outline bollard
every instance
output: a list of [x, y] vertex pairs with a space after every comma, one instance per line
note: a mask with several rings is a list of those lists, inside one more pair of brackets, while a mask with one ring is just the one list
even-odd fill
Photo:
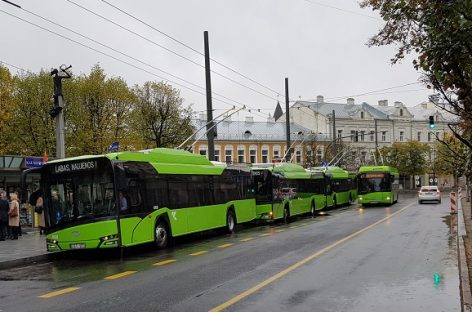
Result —
[[458, 189], [457, 196], [458, 200], [461, 200], [463, 196], [462, 189], [460, 186]]
[[450, 205], [451, 212], [449, 213], [453, 214], [457, 213], [457, 205], [456, 196], [456, 192], [450, 192], [450, 201], [451, 207]]

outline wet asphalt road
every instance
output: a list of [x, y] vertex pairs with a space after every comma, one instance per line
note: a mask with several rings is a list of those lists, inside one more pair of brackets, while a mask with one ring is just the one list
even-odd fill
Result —
[[204, 311], [224, 309], [231, 311], [460, 311], [460, 304], [456, 244], [453, 238], [447, 202], [418, 205], [415, 197], [403, 198], [395, 206], [361, 208], [354, 206], [333, 211], [324, 216], [299, 218], [288, 225], [279, 224], [267, 226], [244, 227], [234, 236], [222, 236], [211, 233], [180, 240], [174, 249], [165, 251], [131, 250], [122, 262], [104, 253], [80, 255], [80, 260], [68, 259], [27, 267], [0, 271], [0, 311]]

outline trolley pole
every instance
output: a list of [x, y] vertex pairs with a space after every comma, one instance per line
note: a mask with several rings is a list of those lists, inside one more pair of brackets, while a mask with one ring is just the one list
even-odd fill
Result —
[[288, 78], [285, 78], [285, 88], [286, 108], [286, 143], [287, 147], [286, 158], [286, 162], [289, 162], [291, 158], [291, 154], [290, 145], [291, 147], [290, 140], [290, 125], [289, 106], [289, 93]]
[[65, 158], [65, 150], [64, 127], [64, 120], [63, 109], [64, 105], [63, 101], [62, 84], [62, 79], [66, 79], [71, 78], [71, 74], [67, 71], [72, 67], [71, 65], [67, 67], [65, 65], [61, 65], [59, 69], [53, 69], [51, 72], [51, 76], [53, 77], [54, 85], [54, 93], [53, 97], [54, 101], [54, 105], [50, 112], [50, 117], [55, 118], [56, 132], [56, 158], [59, 159]]

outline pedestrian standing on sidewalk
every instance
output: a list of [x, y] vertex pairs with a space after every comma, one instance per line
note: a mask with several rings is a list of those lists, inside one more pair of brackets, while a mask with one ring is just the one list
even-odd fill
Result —
[[9, 204], [7, 198], [7, 196], [5, 191], [1, 191], [0, 194], [0, 241], [4, 241], [6, 238], [8, 234], [7, 233], [8, 224], [9, 220], [8, 211], [9, 213]]
[[40, 234], [41, 236], [44, 232], [45, 230], [45, 220], [44, 211], [42, 194], [40, 193], [37, 199], [36, 200], [35, 207], [35, 211], [38, 215], [38, 221], [40, 230]]
[[12, 239], [14, 240], [18, 239], [19, 232], [20, 228], [20, 215], [19, 217], [20, 211], [20, 207], [17, 194], [16, 193], [16, 192], [12, 194], [11, 199], [9, 211], [9, 225], [11, 228]]

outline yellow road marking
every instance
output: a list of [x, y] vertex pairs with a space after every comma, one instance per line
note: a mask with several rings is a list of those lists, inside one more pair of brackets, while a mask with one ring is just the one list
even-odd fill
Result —
[[239, 241], [243, 242], [246, 242], [255, 239], [253, 237], [249, 237], [247, 238], [242, 239]]
[[376, 226], [377, 225], [382, 223], [396, 215], [402, 212], [413, 205], [413, 203], [396, 212], [358, 231], [343, 238], [313, 254], [307, 257], [276, 274], [266, 280], [243, 292], [222, 304], [208, 311], [211, 312], [218, 312], [223, 310], [238, 302], [270, 284], [284, 276], [303, 265], [314, 259], [318, 257], [324, 253], [345, 242]]
[[43, 295], [37, 296], [40, 298], [51, 298], [57, 296], [75, 291], [81, 288], [75, 287], [68, 287], [70, 288], [65, 288], [57, 291], [51, 292]]
[[204, 254], [208, 252], [209, 251], [199, 251], [197, 252], [189, 254], [192, 256], [196, 256]]
[[228, 244], [219, 245], [218, 248], [225, 248], [229, 247], [233, 245], [232, 243], [226, 243]]
[[136, 273], [138, 271], [126, 271], [121, 273], [120, 273], [109, 276], [104, 278], [104, 279], [108, 280], [112, 280], [116, 279], [129, 275]]
[[155, 266], [161, 266], [176, 262], [178, 260], [172, 259], [168, 259], [170, 260], [166, 260], [158, 262], [153, 264]]
[[265, 236], [268, 236], [272, 234], [270, 233], [264, 233], [259, 236], [263, 236], [261, 237]]

